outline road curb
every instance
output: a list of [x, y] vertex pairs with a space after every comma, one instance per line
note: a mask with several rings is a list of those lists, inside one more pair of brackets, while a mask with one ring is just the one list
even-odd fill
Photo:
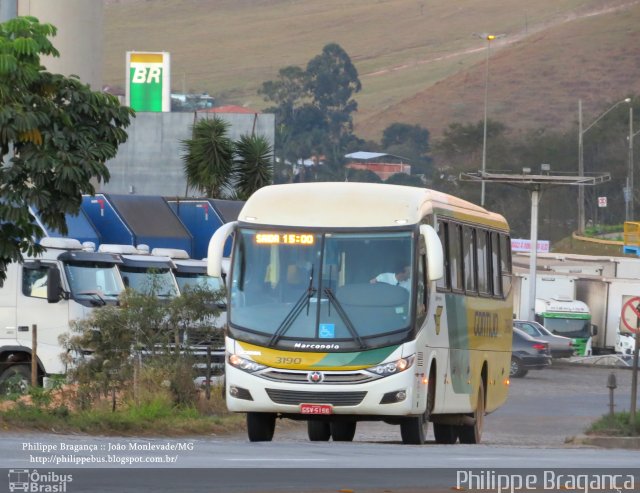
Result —
[[626, 370], [632, 370], [633, 366], [612, 365], [604, 364], [598, 364], [577, 362], [553, 360], [550, 368], [557, 367], [555, 368], [570, 367], [578, 367], [601, 368], [607, 369]]
[[570, 437], [564, 442], [568, 444], [580, 445], [611, 449], [640, 449], [640, 436], [636, 437], [618, 437], [589, 435], [580, 435], [578, 436]]

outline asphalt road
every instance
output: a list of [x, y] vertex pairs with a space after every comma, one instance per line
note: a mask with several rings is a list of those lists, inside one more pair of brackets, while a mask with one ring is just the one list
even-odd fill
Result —
[[[456, 485], [456, 476], [463, 471], [518, 474], [524, 468], [533, 473], [561, 468], [590, 473], [599, 468], [636, 476], [636, 484], [640, 485], [640, 451], [598, 449], [565, 444], [566, 437], [582, 433], [588, 424], [608, 411], [607, 369], [562, 367], [533, 372], [523, 379], [514, 379], [507, 404], [487, 418], [483, 444], [476, 446], [462, 445], [446, 446], [430, 443], [425, 446], [407, 446], [400, 443], [399, 428], [381, 423], [359, 423], [354, 443], [308, 442], [304, 423], [278, 422], [273, 443], [249, 443], [245, 434], [165, 439], [72, 436], [68, 435], [0, 433], [0, 463], [9, 470], [37, 470], [46, 480], [68, 474], [74, 476], [65, 491], [117, 492], [136, 491], [172, 492], [203, 491], [235, 493], [289, 491], [306, 492], [344, 491], [392, 493], [398, 492], [448, 490]], [[629, 409], [631, 371], [614, 369], [618, 382], [616, 401], [618, 410]], [[0, 477], [0, 492], [9, 485]]]

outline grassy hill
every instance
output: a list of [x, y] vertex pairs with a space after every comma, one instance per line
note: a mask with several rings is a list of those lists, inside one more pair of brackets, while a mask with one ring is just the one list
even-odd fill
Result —
[[378, 139], [385, 127], [395, 121], [421, 124], [437, 135], [452, 121], [478, 121], [483, 115], [485, 42], [471, 34], [482, 32], [504, 33], [507, 37], [493, 43], [490, 70], [489, 115], [515, 128], [571, 125], [576, 121], [578, 97], [584, 100], [585, 121], [593, 118], [613, 100], [640, 91], [640, 67], [636, 54], [640, 33], [640, 2], [636, 0], [447, 0], [152, 0], [105, 0], [104, 83], [124, 86], [126, 50], [170, 51], [172, 59], [172, 84], [175, 91], [209, 92], [221, 102], [263, 108], [265, 104], [256, 92], [261, 83], [275, 77], [279, 69], [288, 65], [303, 66], [329, 42], [337, 42], [347, 51], [358, 69], [364, 89], [357, 96], [359, 111], [356, 117], [356, 132], [363, 137]]

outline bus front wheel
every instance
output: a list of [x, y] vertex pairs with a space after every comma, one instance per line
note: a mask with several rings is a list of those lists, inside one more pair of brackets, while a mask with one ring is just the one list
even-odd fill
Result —
[[265, 413], [249, 412], [247, 415], [247, 425], [248, 437], [251, 442], [271, 441], [273, 437], [275, 429], [275, 423], [276, 415], [272, 413]]
[[336, 422], [331, 422], [330, 427], [331, 435], [334, 441], [344, 441], [348, 442], [352, 441], [355, 435], [356, 428], [357, 422], [353, 421], [354, 422], [334, 421]]
[[326, 421], [312, 420], [307, 421], [307, 426], [308, 436], [310, 441], [328, 441], [331, 436], [331, 432], [330, 423]]
[[426, 413], [420, 416], [404, 417], [400, 424], [401, 437], [404, 444], [421, 445], [425, 443], [428, 425], [428, 421]]

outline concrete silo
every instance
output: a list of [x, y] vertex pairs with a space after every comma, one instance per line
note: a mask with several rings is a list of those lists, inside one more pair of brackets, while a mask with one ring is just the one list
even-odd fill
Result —
[[22, 16], [32, 16], [38, 18], [40, 22], [53, 24], [58, 30], [58, 34], [51, 40], [60, 53], [60, 58], [43, 57], [41, 61], [48, 71], [65, 75], [77, 74], [82, 81], [89, 84], [93, 90], [101, 90], [102, 86], [103, 54], [103, 0], [16, 0], [7, 0], [11, 3], [17, 3], [17, 15]]

